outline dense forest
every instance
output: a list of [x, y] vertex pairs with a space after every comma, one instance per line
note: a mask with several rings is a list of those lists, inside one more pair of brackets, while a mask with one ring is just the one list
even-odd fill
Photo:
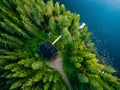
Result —
[[[61, 39], [55, 44], [59, 51], [59, 55], [62, 59], [63, 64], [63, 68], [66, 75], [72, 86], [73, 90], [120, 90], [120, 79], [113, 75], [116, 71], [110, 66], [105, 65], [101, 61], [96, 55], [96, 51], [94, 45], [90, 38], [90, 34], [86, 25], [82, 30], [78, 30], [79, 26], [81, 25], [80, 20], [80, 15], [67, 10], [63, 4], [60, 5], [57, 1], [54, 5], [53, 0], [45, 2], [42, 0], [0, 0], [0, 90], [69, 90], [63, 79], [58, 71], [50, 66], [50, 60], [44, 59], [38, 51], [38, 47], [45, 41], [48, 40], [52, 42], [60, 35], [62, 35]], [[49, 32], [50, 33], [46, 33], [46, 31]]]

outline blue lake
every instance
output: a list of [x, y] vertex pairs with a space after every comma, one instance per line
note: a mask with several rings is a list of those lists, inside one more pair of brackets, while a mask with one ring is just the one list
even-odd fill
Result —
[[71, 10], [69, 11], [74, 12], [80, 14], [80, 23], [84, 22], [86, 23], [88, 27], [90, 32], [92, 32], [92, 39], [98, 49], [98, 53], [99, 53], [102, 58], [103, 56], [107, 64], [111, 65], [116, 69], [117, 69], [119, 73], [116, 75], [119, 75], [120, 76], [120, 42], [120, 5], [120, 0], [86, 0], [55, 0], [62, 4], [62, 3], [66, 6], [67, 10]]

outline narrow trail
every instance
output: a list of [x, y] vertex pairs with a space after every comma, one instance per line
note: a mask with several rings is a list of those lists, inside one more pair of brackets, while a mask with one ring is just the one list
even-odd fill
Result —
[[56, 60], [52, 61], [50, 65], [51, 65], [51, 67], [55, 69], [60, 73], [62, 77], [69, 89], [69, 90], [73, 90], [73, 89], [68, 79], [65, 74], [62, 66], [63, 64], [62, 65], [62, 61], [61, 57], [58, 57]]

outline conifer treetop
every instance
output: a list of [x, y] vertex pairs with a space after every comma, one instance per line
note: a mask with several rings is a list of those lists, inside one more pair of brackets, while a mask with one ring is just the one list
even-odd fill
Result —
[[[38, 51], [38, 47], [45, 41], [48, 40], [52, 42], [60, 35], [62, 35], [61, 39], [55, 45], [59, 50], [59, 55], [61, 56], [63, 64], [63, 68], [74, 90], [120, 90], [120, 79], [112, 75], [116, 71], [111, 67], [100, 63], [100, 59], [96, 55], [94, 45], [91, 41], [89, 37], [91, 33], [87, 31], [87, 26], [85, 26], [79, 33], [78, 29], [80, 25], [80, 15], [71, 12], [66, 10], [65, 6], [62, 4], [60, 5], [57, 1], [54, 5], [53, 0], [46, 1], [42, 0], [0, 0], [0, 86], [1, 90], [68, 90], [68, 87], [66, 85], [59, 72], [54, 69], [50, 67], [50, 62], [42, 58]], [[49, 31], [49, 34], [46, 33], [46, 30]]]

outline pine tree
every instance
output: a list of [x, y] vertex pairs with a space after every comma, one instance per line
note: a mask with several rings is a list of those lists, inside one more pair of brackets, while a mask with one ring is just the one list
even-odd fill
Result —
[[[52, 41], [61, 34], [62, 36], [61, 40], [57, 44], [56, 42], [56, 47], [59, 48], [59, 52], [61, 57], [62, 57], [64, 70], [74, 90], [120, 90], [120, 79], [113, 75], [114, 72], [116, 72], [112, 67], [102, 64], [100, 64], [99, 59], [96, 55], [94, 45], [91, 41], [89, 37], [91, 33], [87, 31], [87, 27], [83, 28], [80, 32], [78, 31], [79, 23], [80, 16], [69, 11], [67, 11], [64, 5], [59, 5], [59, 3], [53, 4], [52, 0], [45, 2], [42, 0], [0, 0], [0, 89], [3, 90], [68, 90], [67, 86], [59, 73], [54, 69], [49, 66], [50, 61], [44, 60], [38, 52], [38, 47], [46, 40]], [[50, 34], [49, 36], [44, 32], [49, 29]]]

